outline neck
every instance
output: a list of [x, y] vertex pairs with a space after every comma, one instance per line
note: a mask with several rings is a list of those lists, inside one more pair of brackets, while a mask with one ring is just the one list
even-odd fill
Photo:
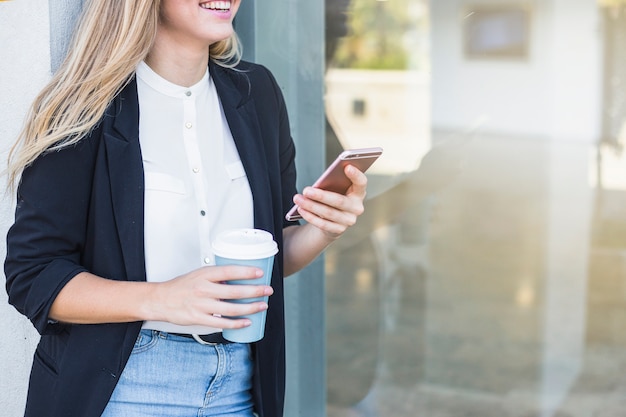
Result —
[[200, 81], [206, 72], [209, 58], [209, 51], [206, 45], [193, 46], [188, 44], [176, 43], [168, 42], [166, 38], [160, 38], [157, 34], [157, 39], [145, 60], [152, 70], [165, 79], [177, 85], [188, 87], [193, 85]]

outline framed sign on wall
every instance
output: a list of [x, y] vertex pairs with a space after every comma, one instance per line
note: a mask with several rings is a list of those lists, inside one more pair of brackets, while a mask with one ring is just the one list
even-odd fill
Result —
[[468, 7], [465, 11], [463, 21], [464, 55], [466, 59], [524, 60], [528, 58], [530, 48], [531, 26], [531, 11], [528, 4], [512, 4], [486, 5], [477, 5]]

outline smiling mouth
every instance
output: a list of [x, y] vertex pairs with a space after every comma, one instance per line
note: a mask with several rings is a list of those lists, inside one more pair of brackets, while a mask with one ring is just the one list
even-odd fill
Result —
[[230, 10], [231, 6], [231, 2], [229, 1], [207, 1], [209, 2], [202, 3], [201, 2], [200, 7], [204, 9], [217, 11], [221, 11], [225, 12]]

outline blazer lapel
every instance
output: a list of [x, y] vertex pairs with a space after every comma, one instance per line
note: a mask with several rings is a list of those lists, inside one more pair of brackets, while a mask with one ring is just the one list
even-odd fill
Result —
[[112, 109], [115, 113], [111, 115], [114, 119], [112, 129], [105, 129], [104, 138], [107, 156], [108, 173], [110, 177], [111, 197], [113, 206], [115, 222], [119, 237], [125, 265], [129, 280], [145, 280], [144, 225], [144, 178], [142, 160], [139, 139], [139, 109], [136, 82], [134, 78], [123, 90], [115, 100]]
[[[139, 108], [136, 82], [134, 78], [123, 90], [115, 100], [111, 109], [115, 114], [107, 115], [114, 118], [112, 129], [105, 129], [104, 138], [107, 155], [107, 162], [110, 178], [111, 194], [116, 226], [120, 239], [125, 265], [129, 280], [145, 280], [144, 226], [144, 177], [139, 137]], [[250, 185], [254, 203], [254, 221], [255, 227], [275, 233], [274, 228], [272, 206], [272, 198], [263, 140], [260, 133], [257, 114], [253, 99], [249, 93], [250, 89], [249, 82], [245, 75], [210, 63], [210, 73], [215, 84], [222, 106]]]
[[230, 129], [243, 164], [252, 192], [254, 204], [254, 223], [256, 228], [274, 232], [273, 226], [272, 199], [263, 140], [260, 133], [257, 114], [253, 99], [249, 93], [250, 89], [249, 81], [244, 73], [239, 73], [219, 66], [211, 62], [209, 66], [211, 76], [214, 82]]

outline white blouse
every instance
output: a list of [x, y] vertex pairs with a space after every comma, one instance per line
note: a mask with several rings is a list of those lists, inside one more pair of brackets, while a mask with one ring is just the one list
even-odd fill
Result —
[[[215, 262], [210, 244], [217, 234], [230, 228], [253, 228], [253, 199], [248, 181], [214, 85], [208, 71], [200, 82], [188, 88], [173, 84], [159, 76], [143, 61], [136, 70], [140, 113], [139, 132], [145, 179], [145, 249], [147, 281], [162, 282]], [[143, 328], [179, 333], [206, 334], [222, 330], [199, 326], [180, 326], [165, 322], [145, 321]]]

